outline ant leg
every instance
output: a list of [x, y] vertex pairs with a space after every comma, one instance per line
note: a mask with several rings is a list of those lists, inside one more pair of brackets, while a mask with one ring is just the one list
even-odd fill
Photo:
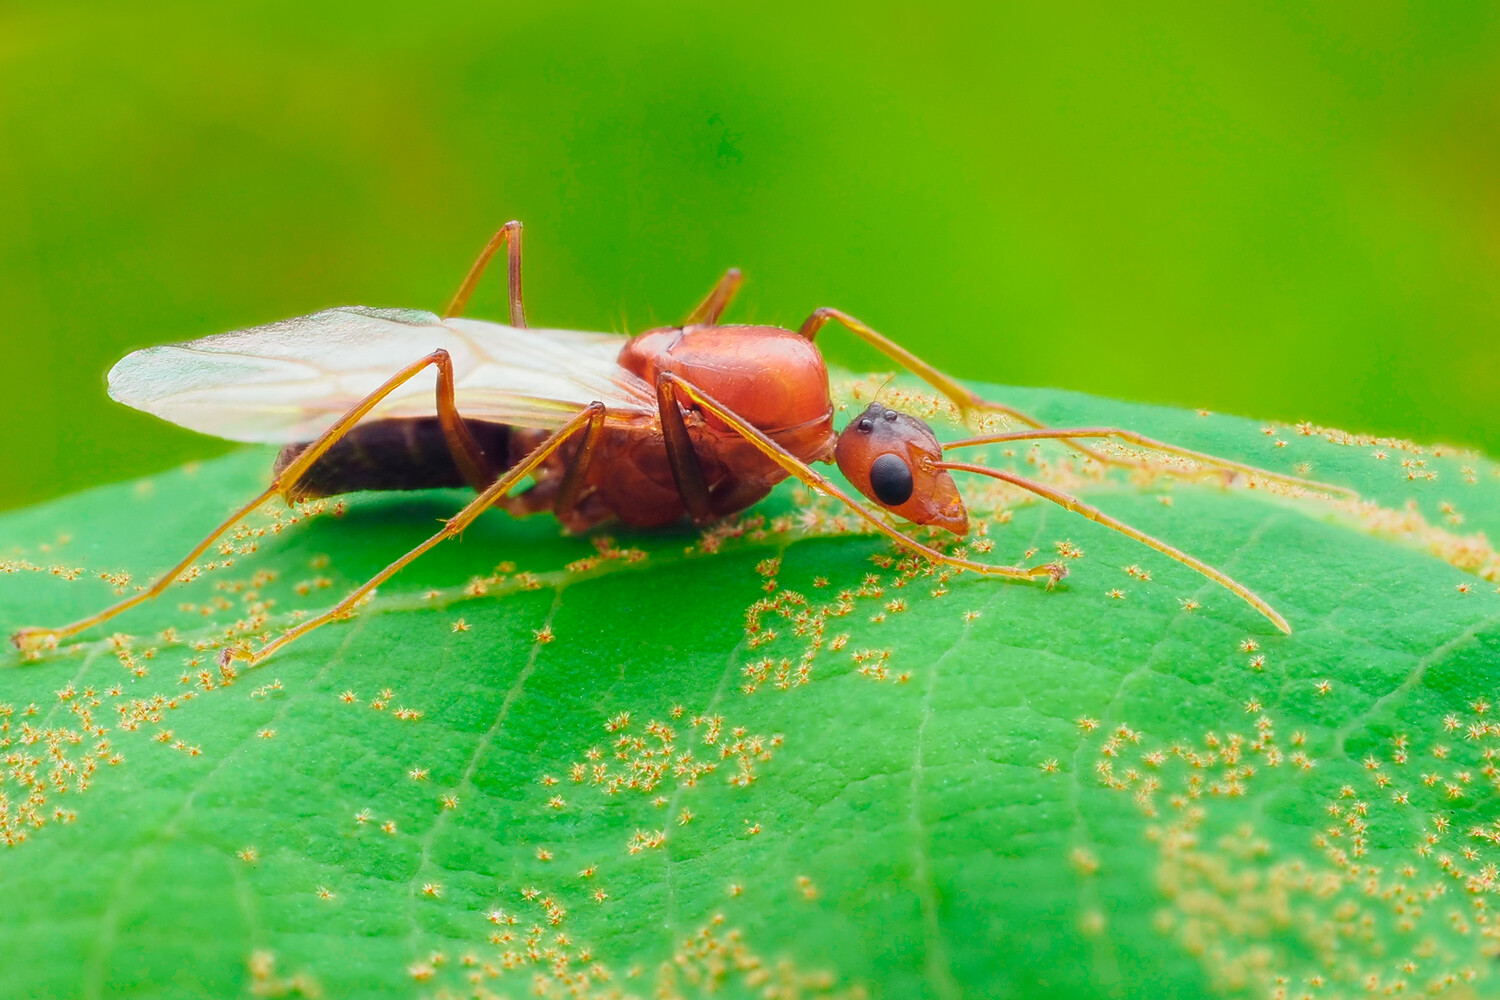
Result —
[[1152, 439], [1132, 431], [1116, 428], [1086, 427], [1082, 428], [1043, 428], [1021, 431], [979, 435], [943, 444], [944, 450], [1014, 441], [1049, 439], [1079, 439], [1116, 438], [1127, 443], [1191, 461], [1210, 468], [1307, 490], [1311, 490], [1348, 498], [1358, 498], [1358, 493], [1345, 487], [1284, 475]]
[[513, 220], [504, 224], [483, 249], [443, 314], [445, 319], [461, 315], [490, 260], [502, 244], [506, 245], [508, 253], [508, 288], [510, 312], [510, 325], [517, 328], [527, 327], [522, 296], [522, 226], [521, 221]]
[[437, 408], [444, 435], [460, 469], [477, 490], [484, 491], [497, 476], [458, 414], [454, 401], [452, 361], [446, 350], [440, 349], [400, 370], [346, 413], [275, 476], [265, 490], [228, 517], [174, 567], [155, 581], [149, 588], [116, 603], [91, 616], [57, 628], [25, 628], [12, 635], [11, 642], [18, 648], [28, 652], [84, 631], [161, 594], [179, 579], [220, 536], [275, 496], [287, 500], [296, 497], [296, 484], [309, 469], [385, 397], [430, 365], [438, 368]]
[[719, 318], [735, 296], [742, 282], [742, 274], [738, 268], [730, 268], [723, 276], [707, 296], [688, 316], [683, 322], [682, 326], [703, 325], [717, 325]]
[[591, 416], [585, 427], [579, 449], [568, 465], [552, 502], [553, 515], [565, 525], [581, 498], [587, 473], [595, 456], [604, 425], [606, 414], [601, 408]]
[[824, 307], [814, 311], [797, 331], [809, 340], [813, 340], [817, 332], [831, 320], [836, 321], [858, 337], [935, 388], [950, 400], [965, 417], [971, 409], [999, 413], [1029, 426], [1039, 428], [1045, 426], [1041, 421], [1006, 405], [984, 399], [957, 381], [921, 359], [894, 341], [840, 310]]
[[[1046, 427], [1042, 422], [1019, 410], [984, 398], [918, 357], [894, 341], [840, 310], [824, 307], [814, 311], [797, 331], [811, 341], [829, 320], [836, 321], [858, 337], [935, 388], [950, 400], [966, 419], [971, 409], [1000, 414], [1033, 428]], [[1065, 439], [1061, 442], [1088, 457], [1107, 465], [1139, 467], [1138, 463], [1124, 462]]]
[[229, 648], [220, 655], [221, 665], [240, 658], [253, 667], [298, 638], [327, 623], [350, 615], [357, 604], [371, 592], [406, 566], [443, 541], [460, 533], [539, 466], [570, 438], [582, 429], [594, 428], [601, 423], [606, 412], [604, 404], [596, 401], [573, 417], [522, 460], [503, 474], [453, 517], [449, 519], [439, 531], [387, 566], [349, 594], [331, 610], [296, 625], [254, 652]]
[[1050, 585], [1067, 575], [1067, 567], [1057, 564], [1029, 567], [996, 566], [949, 555], [921, 543], [894, 529], [869, 506], [859, 501], [803, 461], [774, 442], [756, 427], [705, 392], [676, 375], [664, 372], [658, 378], [658, 387], [664, 383], [714, 416], [785, 471], [817, 492], [834, 497], [874, 528], [901, 546], [936, 563], [967, 569], [980, 574], [1018, 580], [1046, 579]]
[[1150, 547], [1193, 569], [1226, 588], [1256, 609], [1284, 633], [1290, 634], [1291, 628], [1284, 618], [1262, 599], [1224, 573], [1181, 551], [1118, 520], [1066, 493], [1045, 484], [1001, 470], [965, 463], [936, 462], [933, 467], [953, 471], [962, 471], [988, 476], [1019, 487], [1051, 501], [1070, 511], [1108, 527]]
[[1056, 433], [1034, 418], [1018, 410], [980, 396], [860, 321], [836, 309], [819, 308], [805, 321], [799, 332], [810, 340], [830, 320], [835, 320], [857, 336], [937, 389], [959, 408], [965, 418], [971, 409], [999, 413], [1044, 433], [1019, 432], [970, 438], [944, 447], [1041, 438], [1054, 439], [1085, 456], [1109, 466], [1161, 472], [1161, 467], [1148, 461], [1124, 459], [1104, 454], [1077, 442], [1076, 438], [1118, 437], [1146, 447], [1198, 461], [1224, 470], [1247, 474], [1296, 486], [1351, 496], [1358, 495], [1347, 489], [1286, 476], [1155, 441], [1127, 431], [1112, 430], [1108, 433]]
[[678, 491], [693, 523], [701, 526], [715, 521], [729, 513], [740, 511], [764, 498], [771, 488], [755, 481], [735, 480], [720, 484], [714, 492], [708, 489], [677, 398], [676, 381], [659, 376], [657, 382], [658, 410], [669, 462]]
[[693, 523], [701, 526], [716, 519], [709, 492], [699, 460], [693, 446], [677, 396], [678, 388], [688, 384], [667, 372], [662, 372], [657, 376], [656, 387], [659, 417], [670, 467], [680, 496]]

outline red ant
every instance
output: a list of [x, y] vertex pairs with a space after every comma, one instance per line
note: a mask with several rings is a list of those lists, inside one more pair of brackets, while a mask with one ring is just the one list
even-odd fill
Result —
[[[653, 329], [625, 340], [606, 334], [528, 328], [522, 299], [520, 222], [509, 222], [487, 244], [442, 317], [422, 311], [338, 308], [257, 328], [133, 352], [110, 371], [112, 397], [190, 428], [230, 439], [283, 444], [269, 487], [232, 515], [152, 586], [70, 626], [24, 629], [12, 636], [17, 648], [32, 650], [92, 627], [166, 590], [223, 533], [274, 496], [288, 501], [358, 491], [469, 485], [479, 494], [432, 536], [353, 591], [333, 609], [300, 623], [256, 651], [227, 650], [224, 655], [259, 662], [303, 634], [347, 614], [371, 590], [494, 505], [518, 514], [550, 510], [569, 531], [582, 531], [611, 518], [639, 528], [665, 525], [686, 516], [699, 526], [746, 509], [789, 475], [839, 502], [899, 545], [938, 563], [1006, 579], [1054, 583], [1067, 574], [1064, 565], [1000, 566], [946, 554], [895, 529], [874, 508], [963, 537], [969, 517], [951, 472], [983, 474], [1034, 493], [1156, 549], [1230, 589], [1287, 633], [1291, 627], [1266, 602], [1223, 573], [1049, 485], [1003, 470], [944, 460], [945, 451], [984, 444], [1053, 439], [1108, 465], [1151, 466], [1102, 455], [1079, 441], [1108, 438], [1189, 460], [1211, 469], [1332, 492], [1348, 491], [1278, 475], [1149, 439], [1124, 429], [1098, 427], [1049, 428], [1011, 407], [984, 399], [858, 320], [836, 309], [818, 308], [798, 329], [718, 323], [742, 282], [739, 270], [730, 270], [679, 327]], [[836, 434], [827, 369], [814, 337], [830, 322], [837, 323], [940, 391], [964, 414], [999, 413], [1029, 428], [941, 444], [926, 422], [876, 402]], [[508, 254], [510, 325], [459, 318], [484, 268], [502, 245]], [[868, 503], [861, 502], [810, 466], [831, 460]], [[511, 494], [529, 476], [535, 485]]]

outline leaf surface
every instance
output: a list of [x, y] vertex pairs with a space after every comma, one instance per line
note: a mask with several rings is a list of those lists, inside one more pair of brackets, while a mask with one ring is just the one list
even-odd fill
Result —
[[[1500, 531], [1500, 478], [1492, 462], [1452, 451], [1043, 391], [988, 389], [1058, 425], [1117, 425], [1229, 458], [1356, 488], [1361, 504], [1177, 480], [1098, 477], [1053, 448], [988, 457], [1062, 486], [1241, 579], [1293, 622], [1291, 637], [1188, 568], [1049, 504], [967, 483], [985, 533], [967, 541], [978, 559], [1037, 563], [1082, 550], [1060, 587], [1005, 584], [904, 562], [882, 539], [832, 531], [832, 508], [787, 485], [733, 531], [565, 539], [551, 520], [492, 513], [391, 581], [353, 620], [323, 628], [256, 670], [221, 676], [216, 645], [322, 609], [433, 529], [465, 500], [458, 492], [351, 498], [341, 514], [262, 516], [194, 582], [38, 660], [0, 655], [0, 837], [0, 964], [11, 996], [316, 996], [780, 996], [1360, 996], [1388, 991], [1478, 997], [1496, 990], [1500, 721], [1500, 565], [1483, 534]], [[61, 623], [114, 599], [99, 571], [149, 578], [263, 483], [271, 454], [254, 449], [136, 483], [108, 486], [0, 520], [0, 628]]]

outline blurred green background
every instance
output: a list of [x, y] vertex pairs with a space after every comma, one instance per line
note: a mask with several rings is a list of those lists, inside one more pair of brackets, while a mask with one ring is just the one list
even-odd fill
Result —
[[[1500, 7], [1489, 3], [1039, 4], [1034, 5], [790, 4], [168, 4], [143, 0], [123, 6], [0, 5], [0, 290], [6, 388], [0, 399], [0, 507], [209, 456], [225, 447], [109, 402], [103, 372], [125, 351], [351, 303], [441, 308], [492, 229], [511, 216], [526, 222], [528, 307], [535, 324], [629, 331], [679, 319], [728, 264], [744, 267], [749, 281], [733, 316], [793, 325], [818, 305], [840, 305], [961, 376], [1088, 391], [1500, 449]], [[503, 317], [503, 281], [487, 283], [470, 313]], [[836, 334], [825, 342], [834, 361], [877, 364]]]

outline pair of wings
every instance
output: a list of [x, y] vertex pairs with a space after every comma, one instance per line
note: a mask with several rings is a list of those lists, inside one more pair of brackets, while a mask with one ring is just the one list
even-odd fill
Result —
[[[426, 311], [343, 307], [249, 329], [135, 351], [116, 364], [107, 377], [113, 399], [201, 433], [242, 442], [289, 444], [311, 441], [403, 367], [443, 347], [454, 362], [456, 408], [467, 419], [539, 428], [557, 428], [595, 399], [606, 404], [612, 420], [632, 421], [656, 412], [652, 387], [616, 362], [625, 339], [613, 334], [521, 328], [462, 318], [443, 319]], [[435, 415], [436, 370], [428, 368], [392, 392], [370, 413], [371, 418], [409, 418]]]

